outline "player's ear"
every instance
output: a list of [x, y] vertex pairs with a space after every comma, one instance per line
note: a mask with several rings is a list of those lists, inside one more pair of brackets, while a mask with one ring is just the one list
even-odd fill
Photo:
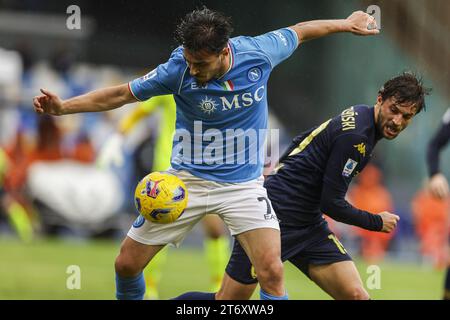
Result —
[[381, 95], [379, 94], [377, 97], [377, 104], [381, 105], [383, 101], [383, 99]]
[[221, 52], [222, 55], [227, 56], [229, 53], [229, 47], [227, 46], [223, 48]]

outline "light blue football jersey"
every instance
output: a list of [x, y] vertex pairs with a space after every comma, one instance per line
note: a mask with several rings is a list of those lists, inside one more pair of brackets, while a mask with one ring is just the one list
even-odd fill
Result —
[[176, 133], [174, 137], [171, 166], [178, 170], [186, 170], [192, 174], [207, 180], [232, 183], [249, 181], [262, 175], [264, 160], [264, 147], [266, 138], [268, 117], [267, 96], [267, 82], [273, 68], [292, 54], [298, 45], [298, 37], [294, 30], [287, 27], [255, 37], [241, 36], [230, 39], [228, 45], [231, 50], [231, 69], [219, 79], [214, 79], [202, 85], [198, 84], [195, 78], [190, 75], [189, 69], [183, 55], [183, 48], [179, 47], [173, 51], [169, 60], [144, 76], [129, 82], [130, 90], [137, 99], [143, 101], [158, 95], [173, 94], [177, 106]]

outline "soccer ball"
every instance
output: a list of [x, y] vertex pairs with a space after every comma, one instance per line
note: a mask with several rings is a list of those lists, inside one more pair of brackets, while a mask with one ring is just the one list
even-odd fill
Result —
[[138, 184], [135, 190], [135, 205], [138, 211], [145, 219], [154, 223], [167, 224], [175, 221], [182, 215], [187, 205], [188, 199], [188, 193], [185, 185], [181, 179], [174, 175], [162, 172], [153, 172], [144, 177]]

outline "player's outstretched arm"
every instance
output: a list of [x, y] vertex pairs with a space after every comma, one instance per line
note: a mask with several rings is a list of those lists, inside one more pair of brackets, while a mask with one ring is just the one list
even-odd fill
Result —
[[320, 203], [321, 211], [337, 221], [347, 224], [357, 226], [364, 229], [372, 231], [382, 231], [385, 226], [382, 216], [371, 213], [357, 208], [350, 204], [346, 199], [346, 194], [350, 183], [353, 177], [356, 172], [363, 169], [358, 165], [364, 161], [364, 155], [354, 146], [360, 143], [367, 144], [367, 141], [358, 134], [347, 134], [349, 133], [338, 136], [333, 144], [324, 173], [322, 191]]
[[450, 190], [448, 182], [446, 178], [443, 174], [438, 172], [432, 176], [431, 176], [429, 180], [428, 185], [429, 190], [433, 197], [437, 198], [438, 199], [445, 199], [449, 196], [450, 192]]
[[440, 154], [445, 146], [447, 145], [450, 140], [450, 108], [444, 116], [443, 122], [438, 131], [434, 135], [430, 141], [427, 147], [427, 152], [426, 161], [428, 169], [429, 177], [428, 187], [431, 194], [435, 197], [439, 199], [444, 199], [448, 197], [450, 193], [448, 182], [446, 178], [440, 171], [439, 165], [440, 159]]
[[302, 42], [322, 37], [331, 34], [341, 32], [350, 32], [357, 35], [375, 35], [379, 33], [375, 19], [370, 15], [362, 11], [355, 11], [347, 19], [329, 20], [317, 20], [302, 22], [290, 27], [292, 29], [297, 32], [299, 42]]
[[130, 91], [127, 84], [105, 88], [93, 91], [83, 95], [64, 100], [60, 99], [57, 95], [45, 89], [41, 89], [41, 95], [34, 97], [33, 102], [35, 111], [40, 114], [61, 115], [84, 112], [96, 112], [105, 111], [117, 108], [129, 103], [136, 102], [136, 100]]

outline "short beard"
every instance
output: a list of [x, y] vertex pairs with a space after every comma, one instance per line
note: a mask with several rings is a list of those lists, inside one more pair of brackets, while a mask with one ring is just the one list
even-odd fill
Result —
[[384, 138], [385, 138], [384, 134], [383, 133], [383, 129], [382, 125], [383, 121], [381, 120], [383, 120], [381, 112], [381, 107], [380, 107], [377, 118], [378, 122], [377, 120], [376, 126], [377, 136]]

